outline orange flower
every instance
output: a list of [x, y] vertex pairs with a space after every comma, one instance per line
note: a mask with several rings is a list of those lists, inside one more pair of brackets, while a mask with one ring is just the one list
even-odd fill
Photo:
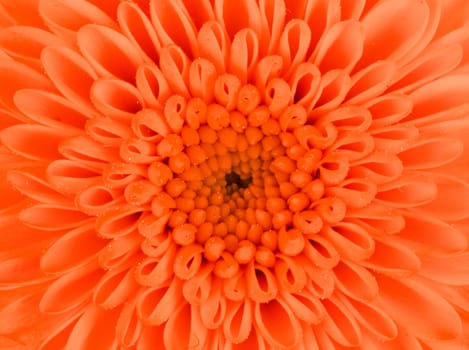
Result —
[[440, 350], [469, 348], [469, 142], [469, 2], [463, 0], [25, 0], [0, 0], [0, 178], [0, 349], [79, 350], [135, 349], [268, 350], [385, 349]]

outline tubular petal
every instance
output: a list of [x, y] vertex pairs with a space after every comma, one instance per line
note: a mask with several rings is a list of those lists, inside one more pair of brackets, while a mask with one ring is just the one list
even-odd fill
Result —
[[201, 320], [205, 327], [209, 329], [215, 329], [220, 327], [225, 321], [226, 312], [227, 308], [227, 302], [222, 293], [222, 282], [219, 280], [215, 280], [211, 288], [210, 294], [205, 302], [200, 305], [200, 314]]
[[236, 302], [227, 301], [226, 311], [226, 315], [223, 324], [223, 331], [226, 338], [231, 342], [236, 344], [245, 341], [248, 337], [252, 330], [252, 312], [253, 314], [252, 306], [252, 302], [248, 299], [241, 301], [234, 301]]
[[0, 263], [0, 287], [15, 284], [16, 286], [27, 285], [41, 280], [46, 280], [42, 271], [40, 268], [39, 257], [32, 255], [24, 255], [16, 257], [7, 258]]
[[341, 345], [348, 347], [358, 346], [361, 341], [361, 329], [353, 315], [339, 298], [335, 297], [331, 297], [322, 302], [326, 312], [323, 325], [326, 332], [332, 338]]
[[233, 39], [231, 49], [231, 55], [229, 56], [228, 69], [229, 72], [237, 76], [243, 84], [247, 83], [250, 79], [259, 55], [259, 40], [255, 31], [249, 28], [245, 28], [236, 33]]
[[119, 79], [112, 79], [106, 78], [97, 80], [94, 82], [89, 91], [90, 99], [98, 110], [104, 115], [124, 121], [131, 119], [133, 115], [143, 108], [143, 99], [137, 89], [131, 84]]
[[310, 111], [310, 116], [319, 115], [322, 113], [331, 111], [340, 105], [345, 98], [351, 86], [351, 79], [348, 74], [341, 70], [330, 70], [321, 77], [319, 84], [318, 92], [311, 106], [315, 108]]
[[254, 308], [254, 319], [258, 328], [260, 333], [264, 336], [265, 340], [273, 347], [284, 348], [291, 348], [298, 345], [302, 335], [302, 331], [300, 323], [295, 316], [288, 305], [281, 299], [274, 299], [266, 303], [260, 303], [256, 302]]
[[147, 289], [141, 294], [137, 296], [136, 312], [146, 325], [152, 325], [156, 326], [163, 325], [170, 318], [174, 311], [182, 301], [182, 295], [180, 291], [181, 283], [179, 279], [173, 279], [170, 285], [164, 285], [153, 288]]
[[58, 0], [40, 0], [38, 8], [39, 13], [47, 26], [55, 33], [59, 36], [72, 43], [76, 42], [76, 32], [84, 25], [90, 23], [94, 23], [106, 26], [112, 27], [116, 26], [115, 22], [104, 12], [100, 8], [85, 0], [77, 0], [72, 3], [68, 3]]
[[160, 326], [156, 327], [144, 326], [141, 333], [140, 337], [138, 341], [136, 349], [139, 350], [143, 350], [162, 349], [164, 348], [163, 337], [163, 333], [164, 327]]
[[362, 103], [370, 99], [378, 96], [384, 92], [390, 84], [396, 72], [396, 68], [392, 61], [376, 61], [356, 73], [352, 77], [352, 84], [346, 98], [347, 104], [350, 105]]
[[309, 324], [319, 324], [323, 320], [324, 316], [324, 309], [322, 304], [317, 297], [303, 291], [299, 291], [295, 293], [281, 292], [281, 297], [291, 309], [297, 318]]
[[321, 39], [317, 46], [317, 51], [314, 55], [314, 63], [318, 66], [323, 74], [333, 69], [340, 69], [350, 73], [362, 55], [364, 34], [362, 26], [359, 21], [351, 20], [334, 24], [325, 34]]
[[40, 264], [41, 270], [47, 273], [58, 273], [71, 271], [75, 268], [90, 262], [95, 259], [98, 252], [105, 246], [106, 242], [97, 236], [93, 226], [89, 224], [69, 231], [62, 236], [50, 246], [41, 258]]
[[373, 254], [374, 248], [374, 241], [368, 232], [358, 225], [351, 222], [342, 222], [334, 225], [325, 227], [322, 231], [323, 236], [331, 242], [341, 257], [354, 261], [365, 259]]
[[[403, 327], [412, 327], [412, 333], [417, 337], [430, 340], [442, 340], [453, 339], [462, 332], [461, 321], [457, 313], [451, 305], [437, 293], [424, 285], [411, 280], [395, 279], [380, 274], [376, 276], [380, 288], [379, 301], [381, 306], [387, 314], [391, 316], [395, 321]], [[431, 309], [427, 305], [432, 305]]]
[[[261, 20], [259, 8], [255, 0], [242, 0], [239, 2], [232, 0], [221, 0], [214, 3], [215, 18], [223, 25], [231, 40], [235, 35], [237, 33], [244, 28], [252, 28], [256, 33], [260, 33], [261, 24]], [[237, 13], [239, 16], [232, 16], [232, 13]]]
[[120, 343], [124, 347], [130, 347], [135, 345], [139, 339], [143, 328], [142, 323], [138, 317], [135, 312], [135, 300], [132, 301], [124, 305], [117, 321], [116, 326], [116, 335]]
[[155, 64], [150, 63], [139, 65], [136, 74], [136, 86], [146, 103], [157, 110], [162, 107], [163, 107], [165, 102], [170, 95], [170, 89], [169, 85], [160, 69]]
[[143, 285], [148, 286], [157, 286], [161, 285], [171, 279], [172, 275], [171, 267], [174, 263], [175, 259], [176, 249], [174, 244], [171, 244], [166, 251], [163, 256], [156, 258], [146, 257], [136, 269], [136, 276], [137, 282]]
[[225, 72], [226, 67], [228, 60], [229, 50], [231, 43], [223, 26], [219, 22], [213, 21], [208, 21], [202, 25], [199, 31], [197, 40], [201, 57], [205, 58], [214, 64], [219, 74]]
[[374, 304], [361, 301], [357, 301], [341, 297], [342, 302], [348, 307], [353, 316], [357, 319], [358, 323], [369, 331], [374, 335], [378, 337], [379, 340], [383, 341], [387, 341], [395, 339], [398, 333], [398, 328], [393, 319], [378, 306]]
[[196, 57], [198, 54], [198, 49], [196, 44], [196, 28], [182, 0], [173, 1], [165, 0], [152, 0], [150, 3], [150, 7], [151, 19], [157, 34], [163, 46], [175, 43], [184, 51], [186, 55]]
[[251, 262], [248, 266], [245, 272], [246, 276], [247, 292], [250, 298], [254, 301], [258, 303], [265, 303], [274, 300], [278, 292], [277, 282], [272, 272], [264, 266], [255, 264], [256, 263]]
[[79, 29], [77, 36], [78, 45], [83, 55], [89, 63], [100, 76], [107, 77], [116, 77], [124, 80], [130, 82], [134, 81], [137, 67], [142, 63], [142, 58], [136, 49], [126, 37], [118, 32], [108, 27], [95, 24], [87, 24]]
[[187, 55], [179, 46], [173, 45], [168, 45], [163, 48], [160, 53], [160, 60], [159, 65], [164, 76], [174, 94], [178, 94], [184, 97], [188, 97], [189, 93], [188, 88], [190, 61]]
[[371, 123], [371, 127], [373, 129], [390, 125], [397, 123], [408, 115], [411, 111], [413, 107], [412, 100], [406, 95], [399, 93], [391, 93], [372, 99], [364, 105], [369, 111], [373, 117]]
[[99, 172], [91, 167], [66, 159], [59, 159], [50, 163], [46, 170], [47, 179], [54, 188], [61, 193], [68, 195], [80, 192], [91, 185], [94, 185], [100, 179]]
[[[208, 298], [212, 295], [212, 282], [213, 280], [212, 273], [214, 266], [213, 264], [207, 264], [197, 271], [196, 275], [192, 278], [184, 282], [182, 292], [186, 300], [193, 305], [202, 305], [207, 302]], [[204, 321], [204, 316], [202, 310], [201, 312], [202, 321]]]
[[97, 305], [107, 310], [112, 309], [126, 302], [139, 287], [134, 278], [135, 271], [127, 267], [123, 269], [119, 268], [114, 271], [107, 271], [102, 277], [95, 287], [93, 294], [93, 302]]
[[161, 49], [161, 44], [152, 25], [152, 24], [146, 15], [138, 5], [130, 2], [121, 2], [117, 9], [117, 20], [123, 32], [139, 51], [142, 56], [149, 62], [157, 61], [159, 57], [159, 52]]
[[357, 263], [351, 261], [343, 260], [334, 268], [335, 282], [339, 290], [346, 295], [356, 300], [366, 302], [374, 300], [380, 292], [375, 278], [371, 272]]

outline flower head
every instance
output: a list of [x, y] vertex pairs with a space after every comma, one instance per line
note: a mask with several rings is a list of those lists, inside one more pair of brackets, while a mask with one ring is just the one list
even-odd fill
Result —
[[469, 7], [464, 0], [303, 0], [149, 0], [21, 0], [13, 4], [0, 0], [0, 147], [2, 196], [0, 218], [0, 345], [16, 349], [177, 349], [457, 349], [468, 348], [469, 276], [468, 224], [469, 213], [468, 156], [469, 106]]

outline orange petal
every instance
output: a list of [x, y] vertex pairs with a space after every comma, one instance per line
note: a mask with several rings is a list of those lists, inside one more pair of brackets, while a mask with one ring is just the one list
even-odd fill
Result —
[[[404, 214], [405, 220], [405, 226], [398, 236], [404, 239], [407, 244], [415, 249], [416, 251], [431, 255], [446, 254], [461, 252], [467, 249], [468, 245], [467, 238], [463, 231], [458, 229], [444, 221], [429, 215], [424, 215], [409, 212]], [[452, 271], [451, 268], [448, 272]]]
[[375, 237], [375, 247], [374, 254], [367, 260], [361, 262], [361, 265], [375, 271], [398, 277], [406, 276], [419, 271], [421, 264], [420, 260], [413, 250], [405, 245], [397, 241], [391, 237], [387, 236], [382, 238]]
[[377, 186], [368, 179], [354, 178], [349, 178], [342, 183], [340, 187], [330, 187], [326, 189], [325, 194], [334, 197], [341, 198], [344, 202], [349, 208], [361, 208], [365, 207], [371, 203], [375, 196], [377, 192]]
[[21, 211], [19, 217], [22, 222], [31, 227], [49, 231], [54, 231], [75, 228], [87, 222], [89, 218], [88, 216], [67, 205], [53, 204], [37, 204]]
[[96, 258], [96, 255], [104, 246], [107, 242], [97, 236], [93, 224], [88, 224], [72, 230], [66, 233], [53, 243], [47, 250], [41, 258], [40, 266], [42, 270], [48, 273], [56, 273], [69, 271], [77, 267], [85, 264]]
[[107, 270], [124, 266], [128, 266], [130, 264], [135, 262], [140, 257], [135, 253], [139, 252], [141, 238], [136, 232], [125, 236], [112, 239], [108, 245], [99, 252], [98, 257], [99, 266]]
[[120, 309], [118, 308], [111, 311], [107, 310], [105, 311], [91, 304], [77, 322], [69, 337], [66, 345], [63, 349], [68, 350], [90, 350], [98, 348], [104, 350], [116, 349], [117, 341], [115, 337], [115, 328]]
[[17, 190], [26, 196], [39, 202], [44, 203], [64, 204], [69, 203], [69, 199], [65, 197], [52, 188], [48, 182], [31, 174], [30, 172], [12, 170], [8, 172], [7, 179], [12, 185]]
[[446, 256], [436, 257], [438, 256], [426, 257], [421, 257], [422, 265], [419, 274], [431, 280], [433, 280], [446, 285], [469, 285], [469, 254], [466, 252], [462, 252]]
[[46, 313], [54, 314], [66, 312], [88, 301], [96, 284], [103, 275], [103, 271], [94, 264], [92, 263], [85, 266], [79, 267], [60, 277], [51, 284], [43, 295], [39, 305], [40, 311]]
[[85, 130], [92, 139], [101, 143], [105, 146], [119, 146], [123, 140], [132, 134], [131, 128], [127, 125], [121, 122], [115, 120], [108, 117], [94, 117], [87, 121], [85, 126]]
[[363, 132], [367, 131], [371, 124], [374, 117], [368, 110], [362, 107], [356, 106], [342, 106], [322, 116], [318, 120], [318, 124], [324, 124], [331, 123], [339, 131], [348, 131]]
[[182, 285], [178, 279], [174, 279], [169, 286], [163, 286], [155, 288], [145, 289], [143, 293], [137, 296], [137, 300], [136, 311], [138, 315], [146, 325], [162, 325], [168, 321], [168, 320], [182, 302], [182, 297], [180, 289]]
[[162, 349], [164, 348], [163, 337], [163, 332], [164, 328], [163, 326], [155, 327], [145, 326], [142, 330], [140, 337], [137, 344], [136, 350], [147, 350]]
[[189, 75], [189, 87], [191, 92], [191, 96], [198, 97], [202, 99], [205, 103], [210, 104], [213, 99], [213, 91], [215, 82], [217, 75], [216, 68], [214, 64], [208, 60], [202, 58], [198, 58], [191, 63]]
[[228, 56], [230, 52], [229, 48], [231, 44], [227, 36], [227, 34], [223, 26], [219, 22], [213, 21], [209, 21], [203, 24], [198, 34], [198, 43], [201, 57], [205, 58], [214, 64], [219, 74], [221, 74], [225, 71], [228, 60]]
[[173, 277], [172, 265], [173, 266], [176, 253], [176, 249], [175, 244], [171, 244], [165, 253], [162, 257], [156, 258], [146, 257], [137, 267], [135, 273], [135, 277], [140, 284], [147, 286], [157, 286], [161, 285]]
[[331, 226], [325, 227], [322, 231], [323, 236], [331, 242], [337, 251], [342, 257], [355, 261], [364, 259], [372, 255], [374, 250], [374, 241], [368, 232], [360, 226], [352, 222], [342, 222]]
[[[286, 6], [284, 1], [280, 0], [276, 0], [272, 1], [268, 0], [260, 0], [259, 4], [261, 20], [263, 23], [264, 30], [265, 32], [263, 37], [261, 34], [261, 47], [268, 46], [267, 51], [270, 54], [272, 54], [277, 45], [281, 34], [283, 30], [284, 26], [286, 11]], [[261, 49], [261, 52], [265, 52], [265, 49]], [[264, 42], [264, 37], [265, 35], [265, 42]]]
[[319, 88], [314, 101], [314, 105], [310, 106], [315, 108], [311, 111], [310, 116], [319, 115], [323, 113], [335, 110], [342, 102], [345, 98], [351, 86], [351, 77], [342, 70], [330, 70], [321, 77]]
[[0, 288], [5, 287], [11, 288], [11, 286], [21, 286], [35, 283], [41, 280], [47, 280], [40, 268], [39, 257], [32, 255], [23, 254], [23, 256], [9, 258], [5, 258], [0, 264]]
[[59, 36], [72, 43], [75, 43], [76, 39], [76, 32], [84, 25], [90, 23], [94, 23], [112, 27], [116, 27], [115, 23], [102, 9], [88, 1], [82, 0], [77, 0], [72, 3], [68, 3], [58, 0], [40, 0], [38, 8], [39, 12], [46, 25], [55, 33]]
[[150, 10], [152, 22], [156, 32], [163, 46], [174, 44], [178, 45], [184, 52], [188, 56], [197, 56], [198, 51], [196, 43], [196, 29], [188, 11], [181, 0], [174, 1], [162, 0], [150, 1]]
[[42, 125], [58, 129], [64, 129], [67, 133], [76, 132], [84, 127], [87, 117], [76, 108], [66, 99], [58, 95], [39, 90], [28, 89], [24, 89], [17, 92], [14, 97], [15, 104], [20, 111], [31, 119]]
[[404, 169], [402, 162], [398, 156], [385, 151], [380, 150], [373, 152], [364, 158], [354, 161], [349, 171], [348, 176], [353, 179], [368, 179], [369, 182], [379, 185], [388, 183], [394, 181], [400, 177]]
[[161, 49], [159, 66], [166, 80], [173, 91], [173, 93], [180, 95], [187, 98], [189, 95], [188, 87], [190, 62], [189, 58], [181, 48], [175, 45], [168, 45]]
[[405, 220], [401, 213], [397, 209], [389, 208], [386, 206], [375, 203], [371, 203], [370, 205], [364, 208], [347, 210], [347, 217], [352, 218], [359, 218], [360, 222], [359, 224], [363, 224], [371, 229], [376, 229], [386, 234], [393, 234], [398, 233], [405, 227]]
[[[228, 34], [232, 39], [237, 33], [244, 28], [252, 28], [256, 33], [260, 32], [261, 24], [261, 20], [259, 8], [255, 0], [243, 0], [239, 1], [229, 0], [221, 0], [223, 1], [218, 1], [214, 4], [215, 16], [218, 21], [225, 27]], [[232, 13], [237, 13], [237, 16], [233, 16]]]
[[302, 331], [300, 323], [288, 305], [280, 299], [275, 299], [265, 303], [255, 303], [254, 312], [254, 318], [259, 331], [263, 336], [267, 343], [273, 347], [284, 348], [291, 348], [295, 346], [301, 341]]
[[432, 340], [448, 340], [453, 339], [459, 335], [462, 330], [460, 317], [453, 307], [437, 293], [419, 282], [408, 280], [391, 278], [380, 274], [376, 275], [380, 289], [379, 300], [380, 304], [385, 312], [393, 318], [396, 322], [406, 329], [412, 329], [412, 334], [420, 338]]
[[426, 213], [446, 221], [457, 221], [468, 217], [469, 213], [469, 186], [467, 183], [456, 178], [444, 177], [436, 179], [436, 185], [437, 193], [433, 201], [419, 208]]
[[253, 301], [263, 303], [267, 302], [275, 298], [278, 292], [278, 288], [276, 279], [273, 274], [269, 269], [264, 266], [256, 264], [251, 262], [248, 266], [245, 272], [246, 276], [247, 292], [249, 296]]
[[[185, 299], [192, 305], [203, 305], [207, 300], [211, 294], [212, 285], [213, 283], [212, 272], [214, 267], [213, 263], [209, 263], [200, 268], [197, 272], [194, 277], [184, 282], [182, 291]], [[202, 311], [201, 318], [204, 319]]]
[[323, 320], [324, 316], [324, 309], [322, 303], [318, 297], [307, 292], [299, 291], [295, 293], [281, 292], [281, 297], [291, 309], [297, 318], [309, 324], [319, 324]]
[[407, 93], [423, 86], [427, 83], [429, 83], [449, 73], [457, 67], [461, 62], [463, 58], [463, 49], [458, 45], [451, 45], [440, 49], [426, 50], [428, 51], [420, 55], [398, 71], [391, 84], [389, 90], [403, 93]]
[[169, 85], [166, 79], [158, 66], [148, 63], [150, 64], [144, 64], [139, 66], [136, 73], [136, 85], [143, 98], [148, 105], [153, 108], [158, 107], [162, 108], [166, 100], [170, 95], [171, 93]]
[[135, 346], [141, 335], [142, 330], [143, 326], [141, 321], [138, 317], [135, 311], [135, 299], [132, 300], [124, 305], [117, 321], [116, 327], [115, 329], [116, 337], [121, 345], [126, 348], [130, 347]]
[[288, 108], [295, 108], [296, 105], [303, 106], [308, 112], [312, 107], [317, 97], [322, 79], [319, 69], [314, 65], [310, 63], [299, 63], [293, 70], [289, 80], [290, 90], [295, 105], [289, 106], [284, 113], [288, 113]]
[[405, 120], [411, 120], [415, 122], [421, 123], [432, 118], [436, 114], [450, 111], [453, 115], [457, 109], [467, 105], [467, 95], [466, 93], [469, 88], [469, 81], [466, 74], [445, 76], [439, 79], [433, 81], [412, 92], [410, 95], [414, 103], [414, 107], [412, 112]]
[[7, 1], [1, 1], [1, 7], [6, 13], [16, 24], [25, 25], [33, 27], [43, 27], [43, 22], [37, 10], [38, 4], [38, 0], [21, 0], [14, 4]]
[[361, 330], [354, 316], [343, 303], [336, 297], [332, 297], [322, 301], [326, 314], [323, 323], [324, 330], [339, 344], [348, 347], [359, 346], [361, 339]]
[[224, 322], [226, 314], [227, 308], [227, 302], [222, 289], [223, 285], [220, 279], [215, 279], [212, 285], [209, 297], [205, 302], [200, 305], [200, 315], [203, 325], [209, 329], [216, 329], [220, 327]]
[[36, 69], [40, 68], [40, 63], [39, 59], [42, 49], [47, 46], [58, 45], [64, 45], [63, 41], [51, 33], [38, 28], [36, 28], [25, 26], [11, 26], [0, 31], [0, 45], [3, 51], [16, 60]]
[[223, 323], [223, 331], [226, 338], [229, 342], [234, 343], [239, 343], [243, 341], [248, 338], [249, 334], [253, 332], [252, 327], [252, 312], [253, 314], [252, 306], [252, 302], [248, 299], [244, 299], [246, 300], [233, 302], [227, 300], [227, 305], [226, 316]]
[[143, 61], [139, 53], [129, 40], [123, 35], [111, 28], [95, 24], [87, 24], [78, 30], [77, 39], [78, 45], [83, 55], [98, 74], [104, 77], [116, 77], [130, 82], [134, 81], [137, 68]]
[[307, 277], [299, 261], [294, 258], [278, 253], [276, 256], [277, 259], [274, 268], [275, 274], [277, 278], [277, 282], [279, 283], [279, 288], [285, 290], [289, 292], [297, 292], [303, 290], [307, 282]]
[[372, 113], [373, 119], [370, 125], [373, 129], [394, 124], [406, 117], [411, 111], [413, 107], [412, 100], [406, 95], [398, 93], [392, 93], [377, 97], [365, 103], [364, 107], [368, 109]]
[[250, 28], [245, 28], [236, 33], [233, 39], [228, 64], [228, 71], [238, 77], [240, 81], [244, 84], [251, 80], [252, 73], [258, 60], [259, 50], [259, 40], [256, 32]]
[[60, 92], [69, 100], [81, 109], [92, 115], [96, 113], [89, 99], [89, 90], [92, 84], [98, 77], [87, 61], [77, 52], [71, 49], [64, 47], [46, 47], [41, 54], [41, 61], [48, 76]]
[[93, 302], [97, 305], [107, 310], [112, 309], [128, 301], [132, 295], [137, 290], [138, 286], [135, 280], [134, 275], [135, 271], [131, 268], [126, 267], [124, 268], [118, 268], [114, 270], [107, 271], [102, 277], [95, 287], [93, 294]]
[[378, 286], [375, 277], [365, 268], [357, 263], [343, 260], [335, 267], [333, 271], [335, 275], [335, 282], [338, 288], [341, 292], [355, 300], [366, 301], [372, 301], [378, 294]]
[[133, 85], [117, 79], [100, 79], [95, 81], [90, 90], [90, 99], [99, 111], [105, 115], [120, 120], [126, 121], [131, 119], [134, 114], [141, 110], [144, 102], [139, 92]]
[[156, 34], [155, 30], [147, 16], [137, 4], [129, 2], [121, 2], [117, 9], [117, 19], [122, 31], [133, 44], [144, 58], [149, 62], [154, 62], [158, 61], [161, 44]]
[[280, 37], [278, 42], [277, 53], [279, 55], [283, 58], [283, 63], [288, 67], [287, 76], [302, 62], [304, 62], [310, 46], [311, 36], [311, 30], [305, 21], [297, 19], [293, 19], [286, 24]]
[[382, 341], [388, 341], [396, 338], [398, 333], [398, 328], [393, 319], [378, 306], [367, 302], [357, 301], [341, 296], [340, 299], [349, 309], [360, 325], [368, 330], [372, 334]]
[[[165, 348], [169, 350], [189, 349], [202, 350], [207, 336], [207, 329], [202, 325], [199, 317], [195, 311], [195, 307], [185, 303], [175, 309], [164, 328], [164, 340]], [[173, 336], [177, 333], [177, 337]]]
[[335, 69], [340, 69], [350, 73], [362, 55], [364, 36], [363, 29], [361, 23], [355, 20], [349, 20], [340, 22], [333, 25], [323, 36], [317, 45], [316, 52], [313, 56], [314, 58], [314, 63], [318, 66], [322, 73]]
[[100, 173], [91, 167], [71, 160], [59, 159], [50, 163], [46, 170], [48, 182], [58, 191], [65, 194], [75, 194], [96, 183], [100, 180]]
[[412, 176], [403, 176], [390, 183], [381, 185], [378, 189], [378, 193], [376, 195], [376, 200], [381, 203], [397, 208], [403, 208], [416, 207], [435, 202], [442, 203], [438, 198], [438, 189], [435, 183], [418, 175]]
[[[362, 21], [364, 27], [365, 37], [365, 42], [363, 55], [360, 61], [359, 67], [364, 67], [372, 62], [383, 59], [389, 59], [394, 61], [398, 61], [405, 56], [422, 37], [429, 17], [429, 9], [426, 4], [416, 0], [398, 0], [396, 1], [385, 1], [378, 4], [366, 14]], [[396, 22], [404, 23], [407, 25], [396, 26]]]
[[352, 85], [346, 97], [347, 104], [352, 105], [359, 104], [369, 100], [382, 94], [386, 90], [395, 74], [396, 68], [392, 62], [388, 61], [375, 61], [375, 62], [367, 66], [353, 75], [352, 78]]

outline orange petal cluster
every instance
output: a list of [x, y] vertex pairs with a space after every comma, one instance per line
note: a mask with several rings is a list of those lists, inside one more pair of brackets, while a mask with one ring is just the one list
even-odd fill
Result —
[[469, 348], [469, 142], [469, 6], [466, 0], [21, 0], [0, 0], [0, 317], [0, 348], [12, 350], [109, 350], [128, 349], [271, 350], [382, 349], [441, 350]]

